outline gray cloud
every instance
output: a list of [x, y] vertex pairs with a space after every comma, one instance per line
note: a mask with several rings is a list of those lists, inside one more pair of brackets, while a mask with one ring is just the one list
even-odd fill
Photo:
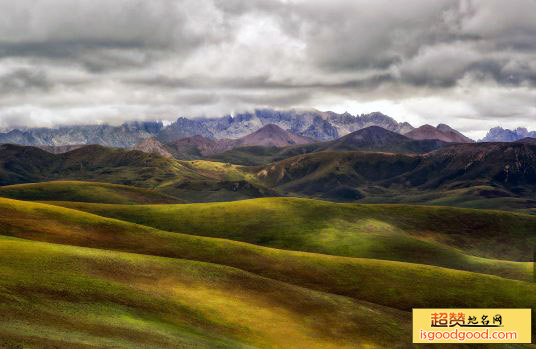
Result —
[[468, 132], [481, 133], [490, 125], [517, 122], [536, 128], [535, 92], [536, 80], [536, 0], [399, 0], [318, 0], [153, 0], [78, 0], [0, 0], [0, 12], [6, 15], [0, 23], [0, 127], [8, 127], [20, 122], [36, 125], [85, 122], [93, 114], [92, 120], [115, 123], [134, 118], [174, 119], [179, 115], [221, 115], [258, 107], [318, 107], [362, 113], [373, 107], [393, 113], [392, 117], [413, 122], [448, 122]]

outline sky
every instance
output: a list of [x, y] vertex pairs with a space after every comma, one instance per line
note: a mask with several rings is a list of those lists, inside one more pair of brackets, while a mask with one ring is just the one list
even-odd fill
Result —
[[0, 0], [0, 129], [18, 126], [51, 127], [63, 124], [120, 123], [129, 120], [173, 120], [179, 117], [219, 116], [268, 107], [277, 109], [312, 108], [357, 114], [378, 111], [414, 125], [446, 123], [474, 138], [481, 138], [490, 127], [514, 128], [520, 125], [536, 131], [536, 0], [317, 0]]

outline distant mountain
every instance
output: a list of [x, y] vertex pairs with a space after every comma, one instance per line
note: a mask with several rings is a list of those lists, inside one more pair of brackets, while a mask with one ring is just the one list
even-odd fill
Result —
[[166, 148], [166, 146], [161, 143], [155, 138], [151, 137], [152, 138], [147, 138], [133, 147], [134, 150], [142, 151], [146, 153], [150, 153], [159, 155], [168, 158], [172, 158], [173, 156]]
[[257, 131], [267, 125], [273, 124], [294, 135], [313, 139], [317, 141], [329, 141], [370, 126], [378, 126], [397, 133], [404, 133], [414, 129], [409, 123], [398, 123], [394, 119], [379, 112], [354, 116], [348, 113], [340, 114], [332, 112], [322, 112], [314, 110], [304, 111], [293, 110], [287, 111], [280, 111], [269, 109], [260, 109], [252, 112], [216, 118], [204, 118], [190, 119], [181, 117], [165, 127], [162, 122], [132, 122], [117, 126], [104, 125], [64, 126], [56, 128], [39, 128], [15, 129], [8, 132], [0, 132], [0, 143], [40, 146], [60, 146], [78, 144], [97, 144], [106, 146], [130, 148], [147, 138], [156, 137], [158, 141], [164, 144], [171, 143], [188, 137], [201, 136], [211, 139], [239, 139]]
[[407, 123], [399, 123], [390, 117], [378, 112], [354, 116], [348, 113], [340, 114], [331, 112], [309, 111], [279, 111], [268, 109], [263, 109], [248, 113], [242, 113], [235, 116], [226, 116], [221, 118], [193, 119], [180, 118], [160, 132], [158, 139], [166, 144], [189, 136], [200, 135], [208, 138], [225, 139], [238, 139], [254, 132], [269, 124], [273, 124], [295, 135], [311, 138], [320, 141], [333, 140], [350, 133], [371, 126], [378, 126], [397, 133], [406, 133], [414, 128]]
[[158, 133], [157, 137], [160, 142], [165, 143], [169, 143], [185, 138], [198, 135], [209, 138], [215, 138], [215, 136], [208, 128], [205, 124], [203, 120], [189, 119], [182, 117], [174, 122], [163, 129]]
[[34, 128], [23, 130], [14, 129], [6, 133], [0, 133], [0, 144], [12, 144], [42, 146], [56, 146], [88, 144], [96, 144], [113, 147], [130, 147], [138, 143], [144, 139], [155, 135], [163, 129], [163, 122], [130, 122], [119, 126], [101, 125], [71, 126], [67, 126], [56, 128]]
[[167, 148], [172, 153], [175, 158], [187, 160], [194, 159], [198, 159], [220, 153], [230, 149], [233, 147], [236, 141], [227, 139], [212, 139], [199, 135], [189, 137], [177, 140], [173, 142], [166, 144]]
[[376, 126], [372, 126], [361, 130], [357, 131], [333, 141], [325, 143], [321, 148], [322, 151], [349, 151], [362, 150], [383, 151], [395, 153], [425, 153], [440, 148], [446, 144], [435, 139], [414, 140], [394, 132], [389, 131], [381, 127]]
[[291, 145], [297, 145], [315, 143], [313, 139], [292, 134], [273, 124], [269, 124], [254, 132], [237, 140], [234, 147], [243, 146], [262, 146], [283, 147]]
[[536, 138], [536, 131], [531, 132], [524, 128], [518, 128], [514, 130], [504, 129], [501, 127], [497, 127], [491, 129], [488, 133], [480, 142], [513, 142], [529, 137]]
[[445, 124], [441, 124], [436, 127], [429, 125], [424, 125], [405, 134], [406, 136], [415, 140], [426, 140], [435, 139], [440, 140], [445, 142], [458, 143], [475, 143], [472, 139], [468, 138], [458, 131]]
[[[346, 113], [323, 112], [315, 110], [295, 110], [283, 111], [268, 109], [259, 109], [252, 112], [242, 113], [232, 116], [190, 119], [183, 117], [164, 127], [163, 122], [131, 122], [118, 126], [103, 125], [65, 126], [54, 128], [40, 128], [14, 129], [7, 132], [0, 132], [0, 144], [14, 144], [40, 146], [55, 146], [96, 144], [113, 147], [131, 148], [148, 138], [155, 137], [161, 144], [170, 144], [182, 139], [197, 136], [217, 140], [237, 140], [253, 133], [268, 125], [275, 125], [293, 135], [312, 139], [321, 142], [331, 141], [368, 127], [377, 126], [396, 133], [404, 135], [416, 140], [437, 139], [447, 142], [464, 143], [473, 141], [447, 125], [441, 124], [436, 128], [428, 125], [415, 129], [408, 123], [399, 123], [392, 118], [379, 112], [357, 115]], [[514, 141], [528, 137], [536, 137], [536, 133], [520, 127], [514, 131], [496, 128], [491, 130], [483, 141]]]
[[448, 143], [438, 140], [414, 140], [399, 134], [377, 126], [372, 126], [351, 133], [338, 139], [332, 141], [309, 144], [289, 146], [282, 148], [243, 147], [230, 150], [212, 157], [215, 160], [245, 165], [260, 165], [289, 158], [298, 155], [322, 152], [336, 152], [365, 151], [395, 153], [412, 154], [420, 154], [432, 151], [447, 145]]
[[[238, 139], [213, 139], [198, 135], [184, 138], [165, 144], [165, 145], [155, 139], [146, 140], [135, 147], [135, 149], [151, 153], [162, 155], [166, 153], [182, 160], [193, 159], [199, 159], [205, 157], [209, 157], [235, 148], [247, 146], [283, 147], [291, 145], [309, 144], [315, 142], [312, 139], [292, 134], [273, 124], [269, 124], [254, 132]], [[145, 145], [150, 142], [150, 146]]]

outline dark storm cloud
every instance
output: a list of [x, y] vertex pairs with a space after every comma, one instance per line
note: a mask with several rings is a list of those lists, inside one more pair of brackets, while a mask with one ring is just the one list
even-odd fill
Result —
[[52, 83], [43, 71], [31, 69], [19, 69], [0, 76], [0, 94], [11, 94], [24, 93], [30, 91], [39, 91], [48, 92], [52, 87]]
[[[356, 100], [356, 106], [390, 101], [416, 122], [427, 118], [427, 110], [431, 104], [444, 111], [443, 120], [475, 131], [487, 122], [496, 123], [510, 115], [516, 115], [520, 123], [528, 124], [536, 118], [536, 110], [527, 105], [536, 94], [536, 0], [399, 0], [318, 0], [153, 0], [78, 0], [0, 0], [0, 70], [0, 127], [8, 126], [14, 118], [8, 116], [25, 112], [24, 105], [39, 119], [50, 123], [83, 120], [94, 109], [101, 115], [110, 115], [110, 121], [119, 122], [131, 117], [170, 112], [159, 117], [172, 119], [176, 110], [183, 110], [193, 115], [220, 114], [255, 107], [294, 107], [340, 106]], [[484, 102], [508, 97], [500, 104]], [[480, 125], [470, 120], [485, 121]]]

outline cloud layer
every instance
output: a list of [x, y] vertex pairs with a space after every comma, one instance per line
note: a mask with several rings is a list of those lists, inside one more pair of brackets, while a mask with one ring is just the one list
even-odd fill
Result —
[[14, 1], [0, 0], [0, 13], [4, 14], [0, 27], [0, 128], [18, 125], [33, 126], [51, 126], [63, 123], [118, 122], [134, 119], [173, 119], [179, 116], [221, 115], [259, 107], [289, 108], [311, 107], [358, 113], [380, 110], [400, 120], [417, 124], [447, 122], [474, 136], [480, 136], [485, 129], [499, 124], [508, 127], [523, 125], [536, 129], [536, 0], [399, 0], [324, 0], [152, 0], [22, 0]]

